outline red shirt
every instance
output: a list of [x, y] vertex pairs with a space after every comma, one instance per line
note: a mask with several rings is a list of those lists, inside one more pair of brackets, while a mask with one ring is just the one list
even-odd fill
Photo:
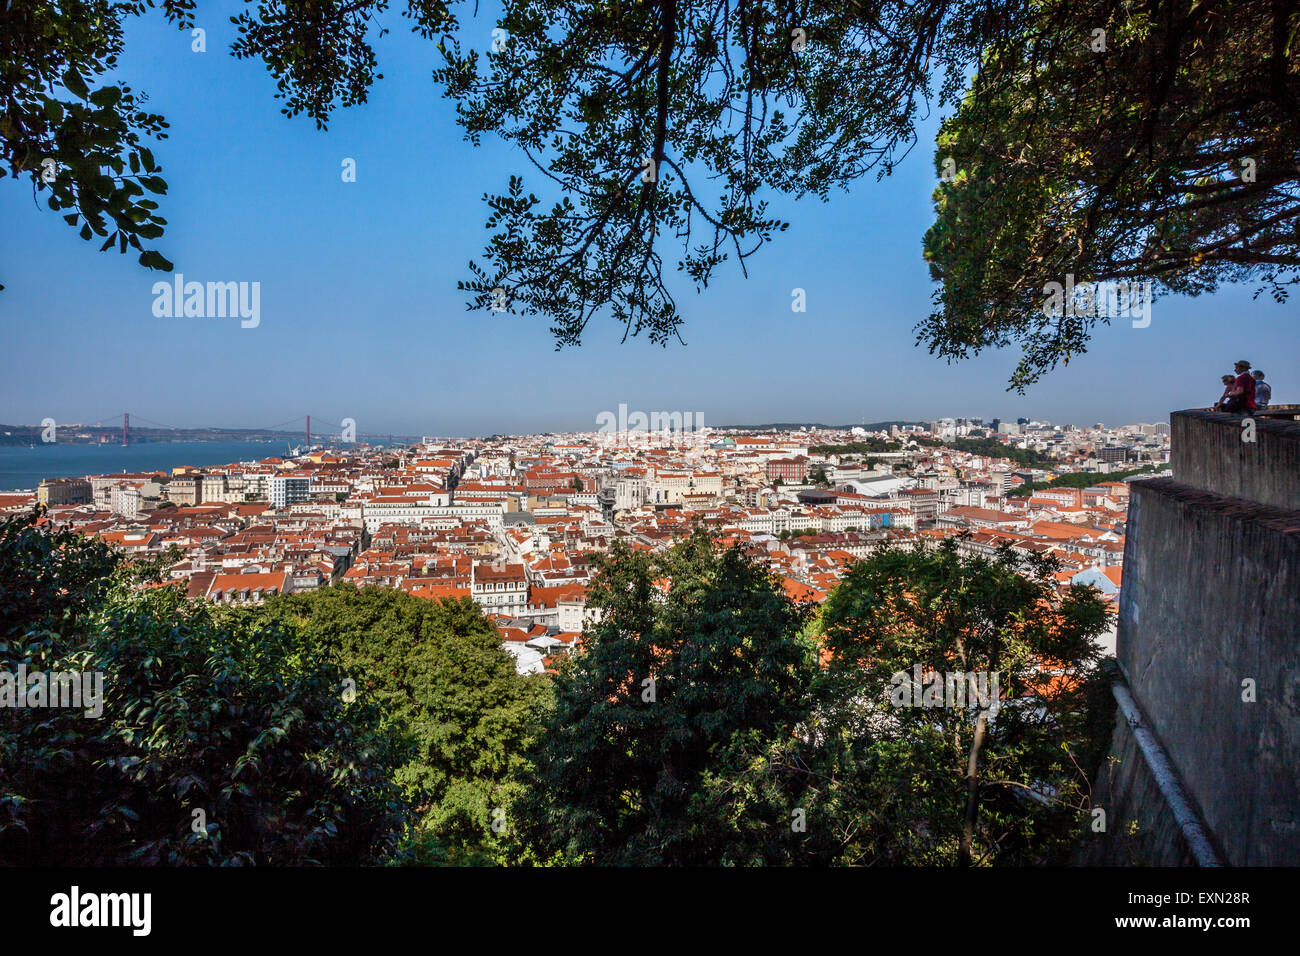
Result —
[[1256, 384], [1254, 379], [1249, 372], [1238, 375], [1234, 382], [1234, 389], [1241, 389], [1242, 391], [1240, 398], [1249, 410], [1254, 410], [1256, 407]]

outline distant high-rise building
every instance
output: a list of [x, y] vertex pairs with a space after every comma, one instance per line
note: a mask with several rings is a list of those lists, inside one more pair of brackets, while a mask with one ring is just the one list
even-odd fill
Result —
[[270, 482], [270, 499], [273, 507], [279, 510], [291, 505], [308, 499], [311, 477], [305, 475], [275, 475]]

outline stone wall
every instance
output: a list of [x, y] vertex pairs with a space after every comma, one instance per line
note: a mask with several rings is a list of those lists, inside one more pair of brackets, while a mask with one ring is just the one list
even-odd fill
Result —
[[1175, 818], [1141, 753], [1132, 730], [1122, 714], [1118, 714], [1109, 757], [1100, 769], [1094, 782], [1092, 805], [1106, 811], [1105, 832], [1083, 840], [1077, 862], [1084, 865], [1139, 866], [1192, 866], [1195, 861]]
[[[1193, 410], [1172, 415], [1174, 477], [1132, 483], [1117, 642], [1117, 657], [1145, 723], [1156, 735], [1216, 849], [1228, 865], [1300, 865], [1300, 509], [1300, 423], [1255, 420], [1255, 443], [1242, 441], [1241, 417]], [[1157, 865], [1189, 862], [1185, 846], [1171, 836], [1170, 819], [1122, 715], [1118, 719], [1110, 761], [1101, 771], [1097, 799], [1110, 802], [1111, 837], [1093, 851], [1090, 861], [1120, 863], [1138, 855]], [[1127, 820], [1137, 820], [1144, 837], [1119, 834]]]
[[[1171, 417], [1172, 474], [1179, 483], [1227, 497], [1237, 497], [1285, 509], [1300, 509], [1300, 422], [1243, 417], [1224, 413], [1192, 410], [1174, 413]], [[1254, 441], [1244, 441], [1243, 437], [1254, 437]], [[1248, 433], [1253, 423], [1253, 436]]]

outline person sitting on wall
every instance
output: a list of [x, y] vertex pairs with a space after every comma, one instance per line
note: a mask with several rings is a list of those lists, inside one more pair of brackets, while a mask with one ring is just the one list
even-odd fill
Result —
[[1255, 381], [1255, 398], [1257, 410], [1267, 408], [1271, 401], [1271, 385], [1264, 381], [1265, 375], [1263, 371], [1257, 369], [1251, 374]]
[[1222, 376], [1223, 392], [1219, 398], [1213, 406], [1213, 410], [1220, 411], [1225, 410], [1225, 406], [1235, 382], [1234, 376], [1230, 374]]
[[1251, 364], [1245, 360], [1236, 362], [1234, 367], [1237, 374], [1233, 385], [1223, 406], [1223, 410], [1235, 414], [1251, 414], [1255, 409], [1255, 380], [1250, 374]]

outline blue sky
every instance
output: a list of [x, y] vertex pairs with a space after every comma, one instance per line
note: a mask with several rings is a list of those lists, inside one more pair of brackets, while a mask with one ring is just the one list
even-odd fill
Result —
[[[1112, 424], [1166, 420], [1170, 409], [1207, 405], [1219, 395], [1218, 378], [1241, 356], [1266, 369], [1278, 400], [1296, 399], [1300, 333], [1295, 304], [1278, 305], [1244, 285], [1197, 299], [1167, 297], [1154, 303], [1150, 327], [1135, 330], [1124, 318], [1097, 330], [1089, 353], [1019, 396], [1004, 389], [1018, 349], [949, 366], [915, 345], [914, 325], [928, 313], [932, 283], [920, 254], [931, 217], [933, 120], [907, 162], [883, 183], [869, 179], [829, 201], [773, 202], [791, 228], [751, 260], [748, 281], [730, 264], [701, 296], [685, 283], [675, 292], [686, 317], [685, 348], [628, 340], [613, 319], [593, 319], [581, 348], [556, 351], [545, 320], [467, 312], [455, 285], [486, 243], [484, 195], [527, 166], [508, 146], [487, 137], [477, 149], [466, 143], [430, 76], [438, 53], [391, 10], [384, 17], [393, 32], [376, 42], [381, 79], [365, 105], [336, 113], [326, 133], [305, 117], [285, 118], [263, 65], [229, 57], [231, 5], [201, 6], [208, 52], [192, 53], [190, 36], [167, 26], [156, 12], [131, 26], [119, 74], [171, 122], [170, 137], [153, 148], [170, 188], [161, 208], [170, 225], [159, 247], [188, 279], [261, 282], [261, 325], [243, 330], [237, 319], [156, 319], [151, 286], [163, 276], [78, 238], [59, 216], [33, 203], [29, 186], [0, 182], [0, 422], [80, 421], [121, 412], [173, 425], [266, 426], [309, 413], [320, 422], [354, 418], [360, 431], [449, 435], [593, 428], [600, 410], [696, 410], [711, 424], [771, 421], [853, 422], [963, 415]], [[494, 22], [485, 17], [466, 23], [463, 43], [486, 49]], [[791, 289], [806, 289], [807, 313], [791, 312]], [[344, 157], [357, 160], [357, 182], [340, 180]]]

